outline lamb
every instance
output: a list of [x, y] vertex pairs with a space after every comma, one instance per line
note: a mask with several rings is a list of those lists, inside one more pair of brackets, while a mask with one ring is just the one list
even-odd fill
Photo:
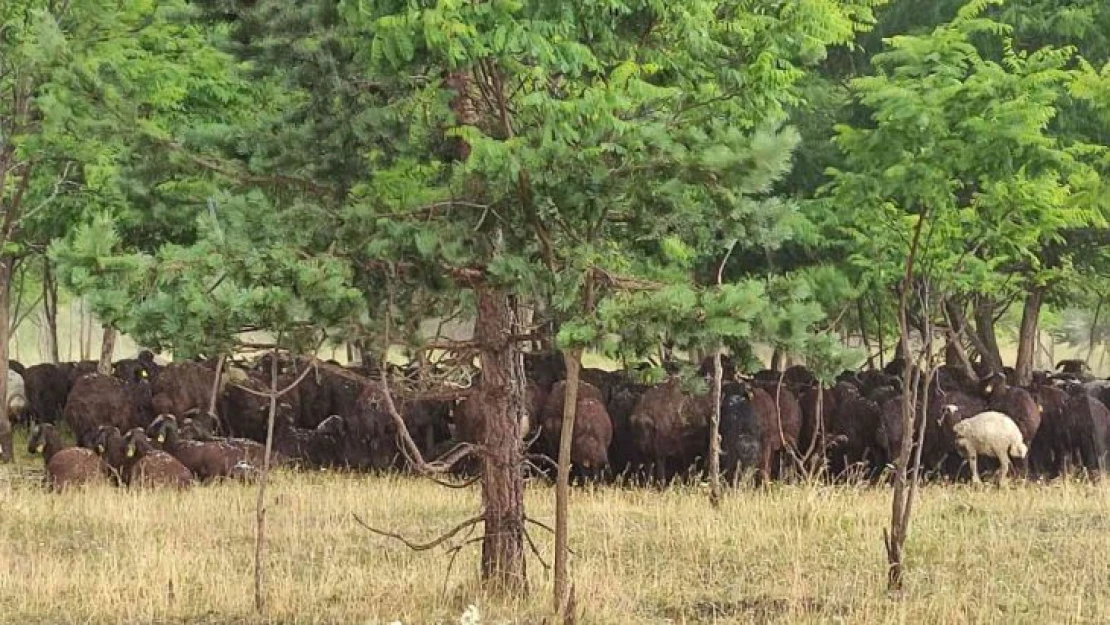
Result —
[[998, 477], [1000, 483], [1004, 482], [1010, 467], [1009, 457], [1025, 458], [1028, 452], [1021, 431], [1013, 420], [1005, 414], [995, 411], [985, 411], [953, 425], [956, 449], [969, 462], [972, 472], [973, 483], [980, 484], [981, 480], [977, 468], [977, 455], [991, 456], [998, 459], [1000, 466]]
[[99, 456], [89, 449], [78, 447], [64, 447], [59, 434], [51, 424], [43, 424], [34, 427], [28, 442], [28, 453], [39, 453], [43, 455], [46, 472], [45, 481], [49, 488], [56, 491], [72, 486], [101, 482], [108, 476], [108, 469]]

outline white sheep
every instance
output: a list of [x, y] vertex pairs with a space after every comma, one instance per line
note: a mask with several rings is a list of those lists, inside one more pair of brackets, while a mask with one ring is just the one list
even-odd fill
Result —
[[18, 373], [10, 369], [8, 370], [7, 399], [8, 411], [10, 416], [20, 415], [26, 411], [28, 407], [28, 402], [26, 394], [24, 378]]
[[1028, 450], [1017, 424], [1008, 416], [998, 411], [985, 411], [957, 423], [953, 426], [956, 447], [961, 456], [969, 462], [972, 472], [973, 482], [979, 485], [981, 481], [977, 468], [977, 456], [982, 455], [994, 457], [1000, 462], [999, 483], [1005, 480], [1010, 468], [1010, 456], [1017, 458], [1026, 458]]

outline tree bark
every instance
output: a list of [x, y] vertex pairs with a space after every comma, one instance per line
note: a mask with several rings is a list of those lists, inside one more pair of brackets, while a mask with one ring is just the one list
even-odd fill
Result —
[[721, 447], [720, 430], [721, 406], [721, 397], [723, 381], [722, 348], [718, 347], [714, 352], [713, 359], [713, 377], [711, 391], [713, 402], [713, 410], [710, 416], [709, 433], [708, 466], [710, 485], [710, 502], [713, 507], [719, 507], [721, 499], [720, 460]]
[[482, 488], [484, 532], [481, 560], [482, 577], [496, 590], [512, 594], [523, 594], [527, 591], [524, 549], [523, 450], [518, 416], [523, 408], [523, 380], [516, 378], [514, 362], [515, 350], [508, 338], [512, 333], [512, 317], [507, 294], [482, 284], [476, 288], [477, 309], [474, 337], [480, 346], [481, 378], [478, 391], [473, 397], [485, 419], [482, 446]]
[[[8, 392], [9, 348], [9, 342], [6, 338], [0, 342], [0, 462], [9, 463], [14, 459], [13, 436], [7, 400]], [[9, 323], [9, 311], [10, 285], [12, 261], [11, 257], [1, 257], [0, 262], [0, 327], [7, 328]]]
[[1026, 298], [1020, 327], [1018, 351], [1015, 366], [1016, 383], [1020, 386], [1028, 386], [1032, 381], [1036, 351], [1039, 317], [1044, 296], [1045, 287], [1035, 286], [1029, 290]]
[[115, 328], [110, 325], [106, 324], [103, 327], [103, 333], [101, 350], [97, 370], [100, 375], [110, 375], [112, 372], [112, 365], [116, 339], [117, 334]]
[[562, 621], [566, 614], [569, 595], [568, 557], [569, 509], [569, 477], [571, 466], [571, 456], [580, 374], [582, 349], [563, 351], [566, 370], [566, 380], [558, 457], [558, 469], [556, 487], [555, 560], [554, 569], [554, 601], [558, 621]]
[[1001, 372], [1003, 367], [995, 327], [995, 321], [996, 303], [990, 297], [979, 297], [975, 307], [974, 314], [976, 330], [980, 343], [977, 347], [983, 348], [980, 354], [984, 366], [988, 368], [990, 373]]
[[49, 258], [43, 258], [43, 322], [45, 347], [44, 354], [48, 362], [56, 364], [60, 362], [57, 325], [58, 303], [58, 291], [57, 284], [54, 278]]

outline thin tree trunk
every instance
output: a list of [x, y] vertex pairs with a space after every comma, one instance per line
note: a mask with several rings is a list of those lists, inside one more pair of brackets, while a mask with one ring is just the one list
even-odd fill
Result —
[[497, 590], [513, 594], [523, 594], [527, 591], [524, 543], [523, 453], [518, 415], [523, 407], [523, 380], [515, 379], [514, 346], [507, 339], [512, 330], [512, 317], [507, 295], [501, 291], [483, 285], [476, 288], [477, 312], [473, 337], [480, 346], [481, 378], [478, 392], [473, 396], [485, 416], [482, 464], [482, 490], [484, 531], [481, 560], [482, 577]]
[[566, 379], [558, 458], [558, 467], [556, 489], [555, 555], [554, 574], [554, 601], [558, 621], [562, 622], [566, 616], [569, 598], [568, 549], [569, 517], [569, 479], [574, 426], [578, 396], [582, 349], [572, 349], [563, 352], [566, 369]]
[[218, 357], [213, 384], [211, 391], [208, 408], [208, 414], [217, 417], [217, 421], [222, 425], [222, 422], [217, 414], [217, 406], [218, 398], [222, 384], [221, 379], [226, 362], [226, 356], [222, 355]]
[[866, 330], [865, 311], [862, 297], [857, 299], [857, 312], [859, 323], [860, 336], [867, 356], [866, 367], [874, 369], [874, 354], [872, 353], [870, 341]]
[[980, 340], [982, 349], [981, 356], [984, 364], [992, 373], [1001, 372], [1003, 367], [995, 327], [995, 320], [996, 304], [991, 298], [983, 296], [979, 298], [975, 305], [974, 314], [976, 326], [975, 330]]
[[713, 377], [711, 391], [713, 402], [713, 410], [710, 416], [709, 433], [708, 465], [710, 484], [710, 504], [715, 508], [719, 507], [721, 499], [720, 458], [721, 449], [720, 426], [723, 377], [722, 350], [719, 346], [714, 352], [713, 359]]
[[90, 357], [90, 345], [91, 341], [87, 336], [88, 327], [86, 309], [86, 304], [83, 297], [78, 301], [79, 335], [78, 344], [79, 352], [79, 361], [87, 361]]
[[903, 390], [901, 411], [902, 423], [902, 442], [897, 459], [893, 493], [891, 523], [889, 534], [884, 532], [888, 569], [888, 592], [900, 592], [903, 586], [903, 550], [908, 531], [910, 507], [907, 502], [912, 501], [912, 492], [907, 497], [907, 479], [913, 447], [917, 386], [916, 374], [919, 369], [908, 362], [909, 346], [909, 324], [908, 319], [909, 295], [914, 279], [914, 267], [925, 219], [926, 209], [921, 209], [906, 261], [899, 302], [898, 318], [901, 353], [908, 359], [902, 372]]
[[[1088, 352], [1085, 361], [1089, 368], [1095, 348], [1098, 324], [1104, 300], [1104, 296], [1100, 293], [1098, 300], [1093, 316], [1090, 329], [1089, 336]], [[1055, 361], [1050, 366], [1054, 367]]]
[[[9, 340], [2, 340], [0, 344], [0, 459], [5, 463], [10, 463], [14, 458], [13, 437], [7, 400], [8, 392], [9, 352]], [[7, 328], [9, 321], [10, 284], [12, 260], [8, 257], [0, 257], [0, 327]]]
[[1018, 351], [1015, 366], [1016, 382], [1018, 386], [1028, 386], [1032, 381], [1036, 349], [1039, 317], [1045, 291], [1044, 287], [1035, 286], [1027, 294], [1020, 327]]
[[773, 352], [770, 365], [770, 369], [774, 371], [781, 371], [785, 368], [783, 366], [784, 354], [780, 348], [776, 347]]
[[116, 330], [111, 325], [105, 324], [103, 327], [103, 334], [101, 350], [97, 370], [100, 375], [108, 375], [112, 373], [113, 358], [117, 334]]
[[60, 362], [59, 351], [57, 322], [58, 306], [58, 288], [53, 276], [49, 258], [44, 258], [43, 285], [43, 323], [45, 343], [45, 356], [48, 362], [56, 364]]
[[876, 304], [875, 308], [876, 310], [877, 331], [879, 354], [879, 368], [881, 369], [885, 367], [885, 331], [882, 312], [882, 303], [880, 299]]
[[272, 358], [270, 364], [270, 382], [269, 409], [265, 444], [264, 459], [256, 502], [256, 533], [255, 556], [255, 606], [257, 611], [262, 614], [265, 610], [264, 576], [265, 534], [265, 523], [266, 517], [265, 494], [268, 478], [273, 439], [273, 433], [278, 397], [278, 367], [279, 355], [276, 347], [272, 352]]

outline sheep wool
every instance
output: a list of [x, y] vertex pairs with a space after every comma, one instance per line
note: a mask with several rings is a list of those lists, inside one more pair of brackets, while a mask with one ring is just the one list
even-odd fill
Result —
[[1023, 440], [1022, 434], [1016, 423], [1008, 415], [995, 411], [986, 411], [975, 415], [954, 425], [953, 430], [956, 437], [956, 447], [962, 457], [968, 461], [972, 471], [972, 475], [974, 483], [982, 483], [977, 468], [977, 456], [992, 456], [1000, 462], [1000, 468], [998, 473], [1000, 482], [1005, 480], [1010, 468], [1010, 457], [1025, 458], [1029, 451]]

